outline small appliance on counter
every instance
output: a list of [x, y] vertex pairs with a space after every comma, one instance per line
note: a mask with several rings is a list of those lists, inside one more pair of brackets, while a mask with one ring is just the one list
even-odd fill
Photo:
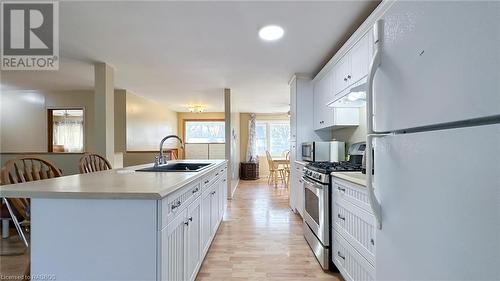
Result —
[[320, 142], [316, 141], [317, 142], [308, 142], [302, 143], [302, 160], [309, 162], [336, 162], [345, 160], [345, 142], [335, 141]]

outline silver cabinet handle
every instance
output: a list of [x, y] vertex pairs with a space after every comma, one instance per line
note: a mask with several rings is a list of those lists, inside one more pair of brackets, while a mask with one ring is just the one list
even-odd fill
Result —
[[347, 78], [350, 79], [351, 79], [351, 75], [348, 75]]
[[171, 206], [172, 211], [173, 210], [177, 208], [181, 205], [181, 201], [177, 201], [176, 203]]
[[346, 189], [339, 186], [336, 188], [340, 191], [344, 192], [345, 194], [346, 190]]
[[207, 180], [203, 183], [205, 184], [209, 183], [209, 180]]
[[375, 239], [371, 238], [370, 241], [372, 245], [376, 244], [374, 242], [374, 240]]
[[199, 188], [197, 187], [195, 189], [194, 188], [192, 192], [193, 194], [199, 191]]
[[342, 256], [341, 252], [339, 250], [337, 253], [338, 256], [344, 260], [345, 260], [345, 256]]
[[342, 216], [339, 214], [338, 213], [337, 217], [342, 220], [345, 221], [346, 218]]
[[215, 191], [214, 191], [209, 194], [213, 195], [217, 192]]
[[347, 81], [347, 78], [342, 79], [345, 81]]
[[219, 174], [220, 173], [216, 173], [215, 176], [218, 176]]

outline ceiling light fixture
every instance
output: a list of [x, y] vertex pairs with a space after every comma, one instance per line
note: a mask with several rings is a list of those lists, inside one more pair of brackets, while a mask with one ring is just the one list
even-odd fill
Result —
[[275, 25], [269, 25], [262, 27], [259, 31], [259, 37], [264, 40], [269, 41], [274, 41], [279, 39], [283, 37], [284, 33], [284, 31], [282, 27]]
[[193, 106], [188, 106], [188, 111], [194, 113], [201, 113], [205, 111], [205, 106], [201, 105], [191, 105]]

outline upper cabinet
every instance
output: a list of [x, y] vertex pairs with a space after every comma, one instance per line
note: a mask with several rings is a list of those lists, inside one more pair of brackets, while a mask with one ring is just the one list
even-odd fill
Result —
[[325, 128], [332, 126], [333, 122], [333, 110], [326, 105], [332, 97], [332, 80], [333, 72], [329, 70], [314, 86], [313, 94], [314, 104], [314, 129], [317, 130]]
[[366, 77], [368, 73], [369, 63], [371, 56], [371, 32], [368, 32], [338, 61], [333, 68], [334, 73], [333, 89], [334, 87], [333, 95], [330, 100], [330, 102], [337, 98], [341, 92], [360, 80]]
[[355, 107], [343, 106], [339, 108], [330, 105], [335, 101], [351, 93], [351, 89], [358, 90], [353, 87], [362, 88], [360, 85], [364, 84], [367, 76], [372, 50], [372, 36], [371, 32], [367, 32], [348, 49], [336, 62], [333, 67], [327, 66], [330, 69], [325, 69], [321, 76], [314, 80], [314, 129], [319, 130], [327, 128], [339, 128], [359, 125], [359, 108]]

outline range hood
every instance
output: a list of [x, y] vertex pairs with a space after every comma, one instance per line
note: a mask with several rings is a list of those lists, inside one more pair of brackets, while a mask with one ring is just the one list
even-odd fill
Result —
[[366, 104], [366, 91], [367, 81], [366, 77], [365, 77], [346, 89], [336, 96], [336, 99], [328, 104], [326, 106], [333, 108], [337, 107], [351, 108], [356, 107], [354, 108], [364, 107]]

